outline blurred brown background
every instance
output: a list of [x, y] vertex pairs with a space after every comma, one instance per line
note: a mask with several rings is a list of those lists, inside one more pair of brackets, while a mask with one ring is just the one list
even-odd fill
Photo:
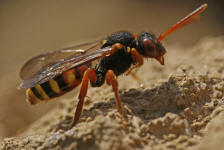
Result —
[[165, 1], [159, 0], [114, 0], [110, 1], [102, 0], [95, 1], [75, 0], [40, 0], [36, 1], [32, 0], [18, 0], [16, 1], [0, 0], [0, 64], [1, 68], [0, 83], [0, 137], [13, 136], [43, 115], [51, 108], [57, 106], [58, 100], [38, 105], [33, 107], [26, 103], [24, 90], [17, 90], [16, 88], [21, 81], [18, 74], [20, 68], [27, 59], [39, 53], [59, 48], [74, 41], [78, 42], [87, 41], [105, 36], [115, 31], [124, 30], [135, 32], [149, 31], [158, 34], [164, 31], [170, 26], [203, 3], [208, 3], [208, 9], [202, 15], [201, 20], [174, 33], [164, 40], [168, 44], [181, 44], [185, 46], [191, 46], [203, 37], [208, 36], [214, 36], [223, 35], [224, 17], [222, 8], [224, 8], [223, 2], [216, 0], [205, 1], [197, 0], [180, 1], [178, 0]]

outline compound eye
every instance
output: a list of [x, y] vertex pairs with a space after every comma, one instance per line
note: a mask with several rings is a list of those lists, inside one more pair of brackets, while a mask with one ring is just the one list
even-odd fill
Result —
[[145, 39], [143, 42], [144, 47], [144, 51], [147, 57], [156, 57], [157, 53], [156, 55], [156, 46], [153, 42], [153, 41], [149, 39]]

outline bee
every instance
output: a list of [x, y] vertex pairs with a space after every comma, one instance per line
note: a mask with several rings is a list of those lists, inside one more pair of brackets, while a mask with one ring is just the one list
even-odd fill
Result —
[[[166, 51], [161, 42], [166, 36], [180, 28], [199, 19], [199, 14], [207, 8], [207, 4], [202, 4], [201, 6], [189, 14], [171, 27], [157, 38], [154, 34], [146, 32], [138, 34], [133, 34], [129, 32], [117, 32], [111, 35], [104, 40], [98, 40], [77, 45], [41, 54], [34, 57], [27, 61], [21, 69], [20, 76], [23, 80], [19, 87], [26, 89], [26, 96], [29, 103], [34, 104], [52, 99], [60, 96], [75, 88], [81, 84], [80, 92], [78, 98], [78, 102], [74, 116], [73, 122], [71, 128], [76, 125], [81, 115], [85, 98], [87, 94], [88, 85], [89, 81], [92, 87], [101, 87], [105, 82], [109, 85], [111, 85], [114, 93], [118, 111], [124, 124], [126, 123], [118, 90], [118, 85], [117, 76], [118, 76], [126, 72], [136, 77], [132, 70], [137, 69], [143, 65], [143, 58], [154, 58], [162, 65], [164, 65], [164, 56]], [[92, 66], [92, 62], [98, 59], [98, 62]]]

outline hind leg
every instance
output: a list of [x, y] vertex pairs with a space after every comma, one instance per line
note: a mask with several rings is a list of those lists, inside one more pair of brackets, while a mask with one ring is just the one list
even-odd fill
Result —
[[72, 125], [71, 125], [70, 129], [74, 127], [77, 123], [81, 115], [83, 107], [84, 101], [84, 99], [86, 96], [88, 88], [88, 82], [89, 80], [94, 83], [95, 81], [96, 83], [97, 78], [96, 74], [93, 68], [88, 68], [83, 77], [82, 83], [80, 91], [78, 98], [79, 99], [78, 104], [76, 108], [76, 109]]

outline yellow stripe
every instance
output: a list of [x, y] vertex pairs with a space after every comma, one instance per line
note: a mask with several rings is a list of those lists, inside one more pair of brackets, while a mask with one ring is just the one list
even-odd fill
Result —
[[127, 52], [130, 53], [131, 49], [130, 47], [127, 47]]
[[103, 40], [102, 43], [103, 46], [107, 41], [108, 40]]
[[47, 95], [40, 85], [36, 85], [38, 86], [35, 86], [35, 88], [38, 92], [43, 98], [44, 99], [49, 99], [48, 95]]
[[60, 87], [59, 87], [57, 82], [53, 79], [52, 79], [48, 81], [50, 82], [49, 83], [51, 88], [55, 93], [60, 94], [61, 92]]
[[77, 82], [74, 70], [72, 70], [65, 72], [63, 75], [63, 77], [65, 81], [68, 85], [70, 87], [74, 86]]
[[69, 83], [71, 83], [76, 80], [76, 78], [73, 72], [68, 72], [67, 77], [68, 84]]
[[26, 91], [26, 93], [27, 101], [31, 104], [35, 104], [39, 102], [40, 101], [34, 94], [30, 88], [29, 87]]

